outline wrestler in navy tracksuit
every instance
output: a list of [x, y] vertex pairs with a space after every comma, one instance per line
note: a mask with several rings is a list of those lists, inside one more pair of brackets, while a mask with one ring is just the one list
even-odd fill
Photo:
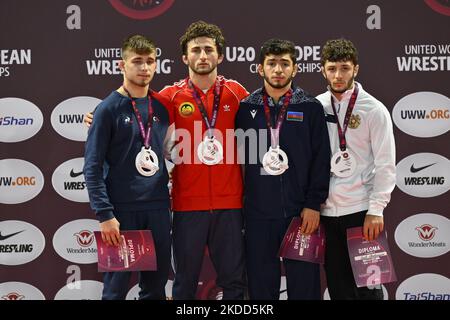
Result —
[[[270, 134], [266, 134], [267, 140], [263, 145], [267, 146], [263, 151], [260, 142], [261, 136], [256, 133], [257, 141], [256, 145], [247, 138], [242, 151], [245, 151], [244, 208], [246, 255], [250, 299], [279, 299], [281, 268], [278, 252], [282, 240], [292, 218], [300, 215], [301, 210], [306, 207], [319, 211], [321, 204], [325, 202], [328, 195], [330, 172], [330, 143], [323, 108], [320, 102], [298, 87], [293, 87], [293, 94], [280, 131], [280, 147], [287, 154], [289, 167], [282, 175], [266, 175], [260, 161], [270, 145]], [[320, 299], [320, 282], [319, 265], [301, 261], [284, 259], [288, 299]], [[263, 99], [263, 89], [258, 89], [242, 101], [236, 117], [236, 133], [239, 142], [240, 129], [246, 130], [250, 129], [267, 130]], [[273, 127], [284, 100], [283, 96], [276, 105], [269, 96], [269, 106]], [[250, 149], [257, 147], [257, 162], [252, 164], [255, 155], [250, 153]]]
[[[168, 175], [163, 156], [163, 144], [170, 121], [168, 109], [159, 101], [165, 101], [156, 93], [152, 91], [153, 123], [151, 134], [151, 148], [157, 155], [159, 162], [159, 169], [154, 175], [149, 177], [139, 174], [135, 164], [135, 159], [144, 144], [138, 126], [138, 122], [132, 108], [131, 99], [115, 91], [99, 104], [94, 114], [94, 119], [89, 131], [85, 147], [85, 158], [84, 173], [91, 206], [100, 222], [108, 220], [114, 217], [119, 221], [121, 230], [129, 230], [150, 229], [154, 240], [157, 258], [157, 271], [151, 271], [139, 272], [140, 299], [165, 299], [165, 286], [169, 276], [171, 239], [170, 235], [170, 203], [168, 189]], [[129, 289], [130, 272], [106, 272], [104, 276], [104, 287], [102, 299], [124, 299]], [[145, 128], [147, 129], [148, 97], [135, 99], [137, 107], [142, 116]]]

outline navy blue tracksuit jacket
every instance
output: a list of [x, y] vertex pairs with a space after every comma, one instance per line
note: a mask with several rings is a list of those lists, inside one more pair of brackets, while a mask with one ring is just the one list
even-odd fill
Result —
[[[320, 102], [298, 87], [293, 87], [293, 94], [290, 101], [281, 130], [279, 143], [282, 150], [287, 154], [289, 162], [289, 168], [280, 176], [262, 175], [262, 158], [270, 145], [270, 133], [266, 135], [267, 141], [265, 150], [260, 150], [260, 134], [257, 135], [258, 160], [252, 165], [250, 161], [254, 155], [249, 154], [250, 144], [248, 140], [244, 147], [245, 153], [245, 192], [244, 208], [246, 218], [270, 219], [285, 218], [297, 215], [305, 207], [319, 211], [320, 204], [324, 203], [328, 195], [330, 172], [330, 145], [323, 108]], [[236, 129], [249, 130], [247, 129], [268, 130], [264, 112], [263, 91], [261, 87], [242, 101], [236, 117]], [[271, 113], [272, 126], [274, 126], [276, 117], [283, 104], [284, 96], [275, 105], [269, 96], [269, 105]]]

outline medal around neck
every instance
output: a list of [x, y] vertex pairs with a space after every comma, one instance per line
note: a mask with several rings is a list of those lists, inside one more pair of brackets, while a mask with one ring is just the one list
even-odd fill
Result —
[[223, 157], [223, 148], [220, 142], [214, 137], [210, 137], [206, 136], [202, 142], [198, 146], [197, 151], [197, 155], [201, 162], [207, 165], [215, 165], [222, 161]]
[[338, 177], [343, 178], [350, 177], [355, 172], [356, 168], [356, 163], [355, 158], [349, 150], [342, 150], [344, 151], [339, 151], [335, 153], [331, 159], [331, 172]]
[[262, 161], [263, 167], [266, 172], [271, 175], [280, 175], [286, 171], [289, 168], [288, 163], [288, 158], [285, 152], [281, 150], [279, 146], [274, 148], [270, 147], [268, 151], [265, 154]]
[[135, 163], [137, 170], [141, 175], [146, 176], [153, 176], [159, 169], [159, 163], [158, 158], [156, 154], [152, 149], [151, 151], [151, 147], [147, 148], [146, 149], [144, 145], [141, 149], [141, 151], [137, 154], [136, 158]]

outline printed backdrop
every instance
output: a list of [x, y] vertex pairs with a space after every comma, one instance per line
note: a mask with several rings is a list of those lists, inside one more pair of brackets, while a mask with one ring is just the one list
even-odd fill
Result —
[[[320, 73], [320, 53], [323, 43], [330, 38], [346, 37], [354, 42], [360, 53], [360, 71], [358, 79], [367, 90], [385, 104], [392, 115], [397, 148], [398, 177], [391, 203], [385, 211], [385, 222], [398, 280], [383, 287], [389, 299], [450, 300], [450, 223], [449, 219], [450, 157], [449, 131], [450, 125], [449, 75], [450, 67], [450, 0], [401, 0], [393, 1], [340, 0], [292, 1], [286, 0], [211, 1], [203, 0], [58, 0], [22, 1], [2, 0], [0, 4], [0, 299], [100, 299], [102, 285], [96, 264], [96, 248], [92, 231], [99, 229], [88, 203], [88, 197], [82, 173], [84, 145], [87, 130], [82, 123], [82, 116], [122, 83], [118, 65], [121, 41], [130, 34], [141, 33], [155, 40], [158, 46], [158, 70], [151, 87], [157, 90], [187, 75], [187, 68], [182, 62], [178, 39], [191, 22], [201, 19], [222, 26], [227, 42], [224, 61], [219, 68], [220, 74], [238, 80], [251, 92], [263, 83], [256, 73], [259, 48], [264, 41], [273, 37], [289, 39], [296, 43], [299, 68], [296, 83], [314, 95], [324, 92], [326, 84]], [[214, 271], [209, 259], [205, 259], [197, 296], [202, 299], [221, 299], [221, 290], [214, 285]], [[136, 299], [138, 290], [135, 276], [127, 298]], [[287, 298], [284, 277], [280, 290], [282, 299]], [[329, 299], [323, 277], [324, 299]], [[167, 286], [167, 295], [171, 296], [171, 280]]]

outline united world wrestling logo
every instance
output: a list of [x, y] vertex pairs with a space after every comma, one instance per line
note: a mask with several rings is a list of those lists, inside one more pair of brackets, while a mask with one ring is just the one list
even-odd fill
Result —
[[151, 19], [160, 15], [167, 11], [173, 4], [176, 0], [109, 0], [110, 4], [120, 13], [130, 18], [138, 20], [142, 20]]
[[87, 247], [91, 245], [94, 240], [94, 233], [88, 230], [82, 230], [78, 233], [73, 234], [76, 238], [78, 244], [83, 247]]
[[431, 8], [435, 11], [441, 14], [448, 16], [450, 16], [450, 0], [424, 0], [425, 3]]
[[429, 241], [433, 239], [438, 228], [430, 225], [428, 224], [424, 224], [419, 227], [414, 228], [418, 231], [418, 233], [419, 237], [424, 241]]

